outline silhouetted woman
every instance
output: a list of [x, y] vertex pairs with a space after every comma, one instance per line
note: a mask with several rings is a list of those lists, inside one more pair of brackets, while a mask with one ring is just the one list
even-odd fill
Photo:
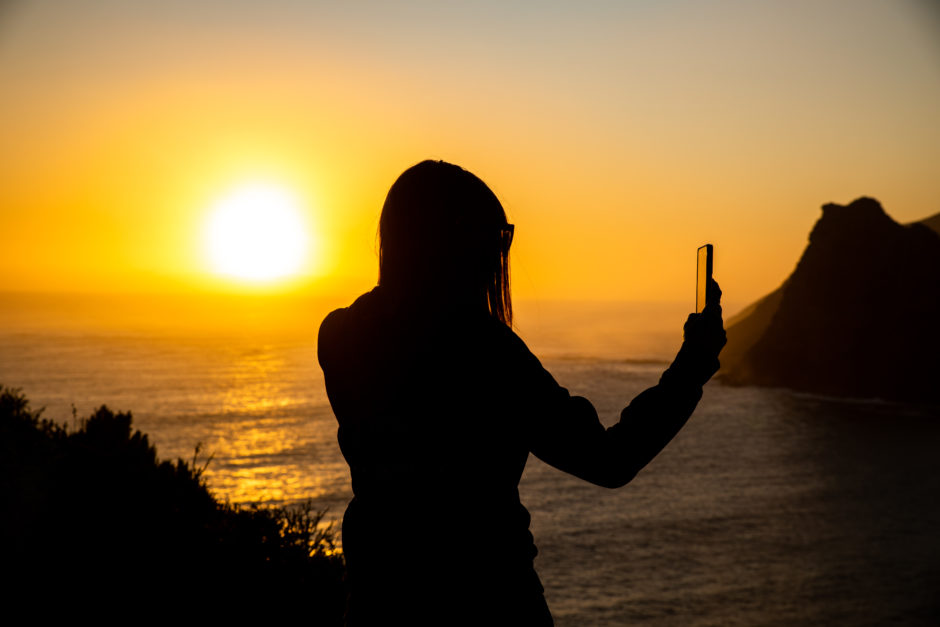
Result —
[[590, 402], [561, 388], [512, 330], [508, 254], [513, 231], [497, 198], [479, 178], [455, 165], [425, 160], [404, 172], [390, 189], [380, 219], [379, 285], [347, 307], [330, 313], [320, 327], [318, 352], [331, 405], [339, 423], [338, 442], [350, 467], [354, 494], [343, 519], [343, 540], [350, 590], [346, 622], [350, 625], [487, 624], [548, 625], [553, 624], [533, 562], [536, 550], [517, 488], [529, 453], [564, 471], [601, 486], [622, 487], [662, 449], [685, 423], [702, 395], [702, 386], [718, 368], [718, 354], [725, 341], [719, 306], [688, 317], [683, 347], [658, 385], [641, 393], [623, 410], [619, 423], [605, 430]]

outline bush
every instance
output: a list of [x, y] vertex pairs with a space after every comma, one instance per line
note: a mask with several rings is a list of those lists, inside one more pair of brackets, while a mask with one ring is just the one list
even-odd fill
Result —
[[[0, 487], [5, 511], [0, 518], [0, 538], [5, 572], [14, 573], [22, 591], [44, 588], [67, 591], [74, 597], [97, 603], [97, 611], [115, 600], [157, 600], [161, 613], [238, 613], [263, 611], [265, 619], [291, 619], [319, 625], [341, 624], [345, 597], [343, 557], [336, 547], [334, 528], [323, 524], [324, 513], [308, 502], [300, 507], [237, 507], [217, 501], [206, 487], [202, 468], [182, 460], [160, 462], [146, 435], [132, 428], [131, 412], [114, 412], [103, 405], [72, 430], [42, 417], [19, 390], [0, 387]], [[15, 600], [17, 587], [5, 590]]]

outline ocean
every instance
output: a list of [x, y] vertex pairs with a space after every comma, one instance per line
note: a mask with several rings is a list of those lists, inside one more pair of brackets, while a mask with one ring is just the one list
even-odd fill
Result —
[[[557, 625], [938, 625], [940, 617], [940, 409], [882, 402], [822, 398], [781, 389], [728, 387], [711, 381], [694, 416], [673, 442], [625, 488], [610, 490], [588, 484], [530, 458], [520, 489], [539, 551], [536, 564]], [[199, 330], [149, 324], [124, 314], [125, 324], [92, 324], [101, 306], [20, 297], [3, 299], [0, 320], [0, 385], [22, 388], [34, 407], [45, 406], [45, 417], [68, 423], [102, 405], [134, 412], [134, 426], [149, 435], [161, 459], [192, 459], [198, 442], [211, 490], [230, 502], [292, 504], [308, 499], [338, 522], [351, 495], [348, 470], [336, 443], [336, 428], [316, 359], [316, 329], [325, 309], [315, 307], [286, 325], [212, 325]], [[519, 305], [518, 332], [562, 385], [594, 402], [603, 423], [612, 425], [631, 398], [656, 382], [681, 342], [682, 305], [528, 303]], [[254, 309], [239, 320], [255, 319]]]

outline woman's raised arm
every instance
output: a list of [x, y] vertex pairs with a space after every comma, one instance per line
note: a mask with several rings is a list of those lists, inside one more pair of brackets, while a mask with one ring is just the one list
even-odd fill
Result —
[[[685, 325], [685, 340], [675, 360], [662, 376], [659, 383], [638, 395], [622, 412], [619, 423], [604, 429], [592, 404], [585, 398], [572, 396], [541, 367], [530, 363], [526, 386], [535, 400], [527, 421], [530, 451], [545, 462], [597, 485], [613, 488], [625, 485], [664, 448], [686, 423], [702, 395], [702, 386], [719, 368], [718, 355], [726, 340], [722, 322], [718, 297], [700, 314], [691, 314]], [[712, 288], [721, 296], [716, 282]], [[537, 364], [538, 360], [528, 352], [529, 357]]]

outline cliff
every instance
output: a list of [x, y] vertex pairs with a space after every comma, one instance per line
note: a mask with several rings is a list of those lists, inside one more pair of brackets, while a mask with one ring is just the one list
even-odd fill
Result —
[[721, 356], [723, 367], [721, 377], [726, 383], [777, 386], [830, 395], [924, 402], [940, 402], [940, 235], [925, 224], [900, 225], [888, 216], [874, 198], [860, 198], [846, 206], [827, 204], [810, 235], [809, 243], [795, 269], [782, 286], [728, 322], [728, 344]]
[[920, 221], [920, 223], [927, 226], [939, 234], [940, 234], [940, 212], [930, 217]]

